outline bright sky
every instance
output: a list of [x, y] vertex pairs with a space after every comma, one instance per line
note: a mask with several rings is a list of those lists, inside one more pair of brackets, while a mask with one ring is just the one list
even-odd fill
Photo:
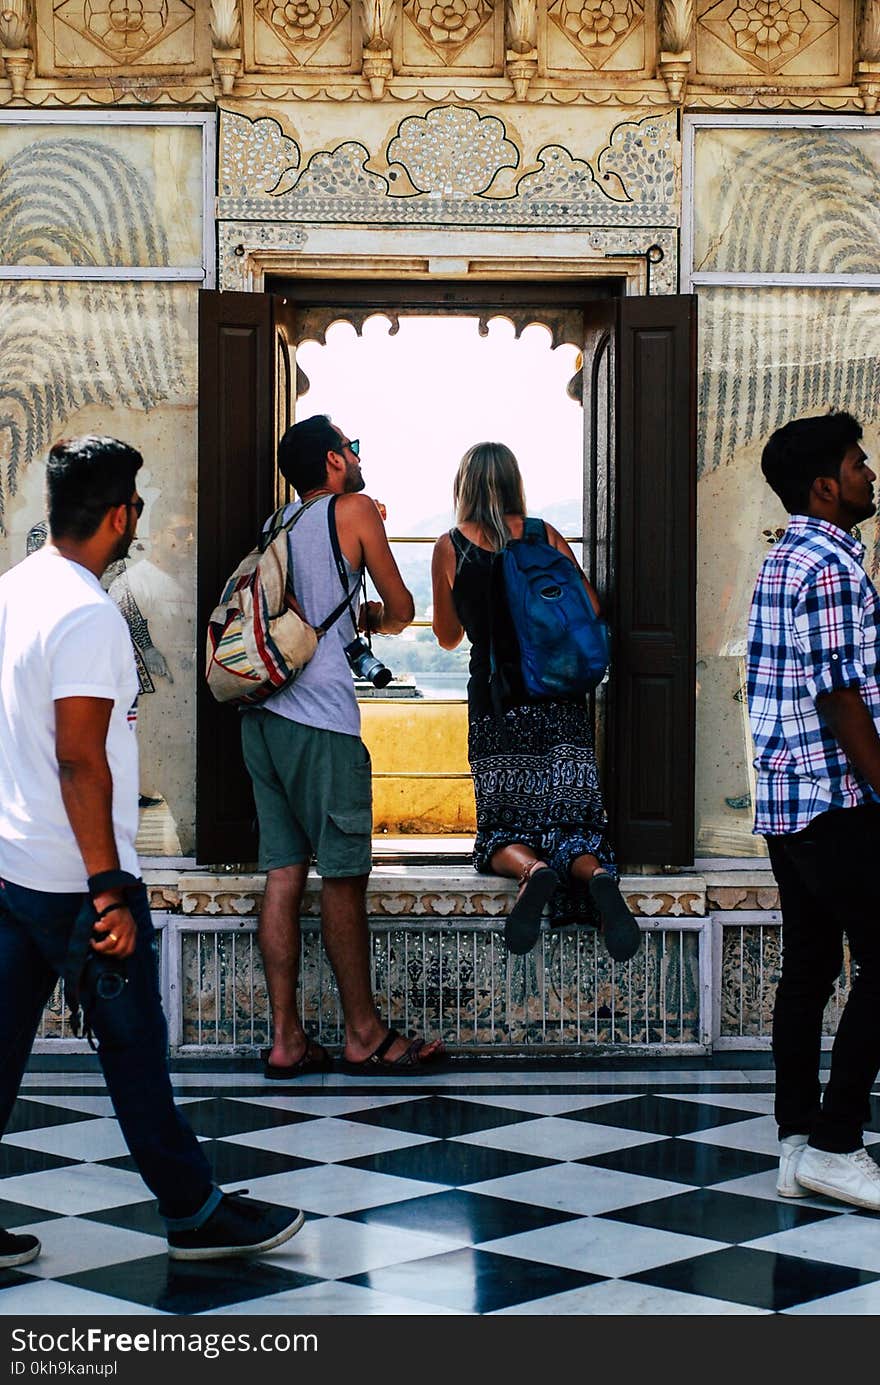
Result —
[[479, 337], [477, 318], [402, 317], [398, 334], [389, 336], [387, 319], [377, 316], [366, 322], [360, 339], [350, 324], [337, 323], [328, 330], [326, 347], [307, 341], [298, 348], [297, 359], [312, 385], [297, 403], [297, 419], [325, 412], [352, 437], [360, 437], [366, 492], [386, 504], [388, 533], [394, 535], [424, 528], [425, 520], [438, 520], [437, 532], [451, 523], [452, 481], [462, 454], [475, 442], [504, 441], [516, 454], [524, 477], [528, 509], [535, 514], [558, 501], [580, 502], [583, 468], [582, 409], [564, 393], [576, 369], [577, 348], [565, 344], [551, 350], [549, 331], [537, 324], [527, 327], [517, 342], [511, 322], [494, 318], [486, 338]]

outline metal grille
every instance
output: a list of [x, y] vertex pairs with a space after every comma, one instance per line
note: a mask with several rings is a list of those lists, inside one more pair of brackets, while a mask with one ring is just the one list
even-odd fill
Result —
[[[714, 914], [716, 968], [714, 1013], [716, 1017], [715, 1048], [764, 1048], [770, 1046], [773, 1007], [781, 963], [781, 917], [779, 912], [730, 911]], [[851, 981], [851, 964], [849, 953], [845, 948], [843, 966], [823, 1018], [823, 1034], [829, 1043], [836, 1031], [840, 1015], [848, 997]]]
[[[613, 964], [592, 930], [572, 928], [543, 933], [538, 947], [524, 958], [508, 958], [500, 928], [447, 919], [440, 925], [410, 919], [372, 925], [371, 962], [375, 999], [385, 1020], [403, 1032], [441, 1033], [453, 1051], [508, 1052], [526, 1049], [561, 1052], [592, 1048], [652, 1047], [680, 1051], [706, 1045], [707, 960], [704, 929], [671, 921], [669, 928], [646, 922], [643, 949], [626, 965]], [[269, 1003], [252, 921], [240, 921], [233, 928], [223, 922], [194, 929], [191, 922], [176, 929], [181, 983], [178, 1023], [172, 1029], [178, 1047], [188, 1050], [250, 1049], [268, 1042], [270, 1033]], [[303, 923], [300, 995], [301, 1014], [309, 1034], [332, 1048], [343, 1044], [342, 1014], [334, 979], [322, 947], [317, 923]]]
[[[63, 985], [59, 980], [44, 1010], [34, 1045], [34, 1052], [91, 1051], [88, 1041], [73, 1034], [69, 1020], [69, 1010], [64, 1002]], [[155, 931], [153, 946], [163, 999], [167, 996], [167, 988], [164, 983], [165, 965], [165, 950], [163, 946], [166, 916], [153, 915]]]

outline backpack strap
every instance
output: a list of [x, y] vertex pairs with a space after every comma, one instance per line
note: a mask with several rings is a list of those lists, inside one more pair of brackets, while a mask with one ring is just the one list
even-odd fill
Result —
[[491, 705], [496, 717], [502, 717], [512, 701], [510, 681], [502, 661], [498, 656], [496, 617], [498, 603], [507, 601], [504, 574], [505, 548], [492, 553], [489, 581], [488, 618], [489, 626], [489, 664], [490, 668], [488, 688]]
[[329, 630], [347, 608], [350, 608], [356, 634], [357, 619], [352, 604], [362, 581], [359, 575], [353, 590], [349, 591], [348, 580], [343, 557], [339, 543], [335, 514], [336, 501], [338, 497], [334, 494], [331, 498], [328, 508], [328, 528], [331, 547], [342, 587], [345, 594], [342, 600], [321, 624], [314, 627], [319, 638]]
[[290, 502], [287, 502], [276, 510], [261, 534], [258, 546], [260, 553], [265, 552], [271, 542], [284, 530], [291, 531], [304, 513], [322, 497], [317, 496], [310, 500], [302, 503], [286, 521], [282, 518], [289, 507]]
[[522, 540], [530, 543], [539, 542], [548, 542], [546, 525], [542, 518], [534, 517], [525, 517], [523, 523], [523, 527]]

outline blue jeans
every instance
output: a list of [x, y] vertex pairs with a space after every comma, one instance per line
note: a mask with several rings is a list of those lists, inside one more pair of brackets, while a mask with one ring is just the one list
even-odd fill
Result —
[[[170, 1229], [191, 1229], [206, 1220], [222, 1197], [194, 1133], [175, 1106], [167, 1061], [167, 1029], [160, 998], [152, 943], [154, 932], [144, 885], [128, 890], [127, 899], [138, 928], [135, 952], [122, 962], [114, 962], [89, 951], [80, 987], [85, 1022], [97, 1041], [97, 1050], [115, 1112], [128, 1148], [146, 1185], [154, 1194]], [[0, 879], [0, 1130], [6, 1128], [42, 1013], [62, 971], [74, 924], [87, 901], [82, 894], [40, 892]]]

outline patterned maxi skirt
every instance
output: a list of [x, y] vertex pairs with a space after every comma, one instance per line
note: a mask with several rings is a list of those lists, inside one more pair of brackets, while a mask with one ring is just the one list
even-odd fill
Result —
[[580, 855], [591, 854], [617, 879], [617, 870], [606, 834], [607, 819], [598, 781], [589, 715], [585, 705], [573, 702], [541, 701], [513, 707], [500, 717], [490, 715], [474, 718], [469, 725], [469, 759], [474, 781], [477, 821], [473, 860], [477, 872], [491, 874], [491, 859], [497, 850], [513, 843], [523, 843], [555, 869], [563, 883], [548, 907], [551, 927], [573, 922], [596, 925], [599, 920], [585, 885], [571, 879], [571, 864]]

